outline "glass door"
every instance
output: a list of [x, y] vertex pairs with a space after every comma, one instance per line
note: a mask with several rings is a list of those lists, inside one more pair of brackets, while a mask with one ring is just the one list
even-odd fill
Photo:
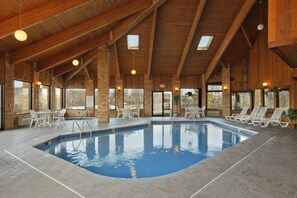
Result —
[[152, 104], [153, 110], [153, 116], [171, 116], [172, 114], [172, 92], [170, 91], [153, 91], [153, 97], [152, 101], [153, 105]]
[[4, 85], [2, 84], [0, 84], [0, 130], [4, 130]]

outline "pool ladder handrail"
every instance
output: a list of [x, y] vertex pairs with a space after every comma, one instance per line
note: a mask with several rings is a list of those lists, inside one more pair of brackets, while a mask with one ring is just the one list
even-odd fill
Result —
[[80, 126], [78, 122], [77, 121], [73, 121], [72, 126], [72, 132], [74, 132], [74, 127], [76, 123], [77, 128], [78, 127], [80, 134], [80, 140], [82, 136], [82, 131]]
[[86, 123], [89, 128], [90, 136], [91, 138], [92, 136], [92, 129], [89, 122], [86, 120], [85, 119], [82, 123], [82, 129], [80, 126], [78, 122], [77, 121], [73, 121], [72, 126], [72, 132], [74, 132], [74, 127], [76, 123], [77, 128], [78, 127], [80, 134], [80, 139], [82, 136], [82, 134], [85, 128], [85, 124], [83, 123]]
[[91, 138], [92, 136], [92, 129], [89, 122], [86, 120], [85, 119], [82, 123], [82, 130], [86, 129], [85, 128], [84, 124], [86, 123], [89, 128], [90, 136]]

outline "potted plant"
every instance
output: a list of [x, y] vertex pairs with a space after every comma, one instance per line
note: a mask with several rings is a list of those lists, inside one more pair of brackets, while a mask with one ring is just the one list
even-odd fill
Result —
[[180, 96], [179, 95], [175, 95], [173, 98], [174, 104], [175, 109], [174, 107], [174, 112], [173, 116], [176, 117], [177, 115], [177, 106], [180, 99]]
[[292, 108], [289, 108], [287, 111], [288, 119], [289, 117], [291, 124], [290, 122], [290, 127], [293, 128], [295, 128], [294, 120], [297, 118], [297, 110]]

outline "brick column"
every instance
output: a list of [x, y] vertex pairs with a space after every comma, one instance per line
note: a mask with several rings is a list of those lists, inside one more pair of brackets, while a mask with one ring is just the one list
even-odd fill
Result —
[[144, 77], [144, 111], [143, 116], [148, 117], [152, 116], [152, 81], [149, 77], [149, 76], [145, 74]]
[[35, 72], [35, 68], [36, 66], [34, 65], [33, 77], [32, 90], [32, 108], [33, 110], [38, 111], [39, 109], [39, 98], [40, 86], [37, 86], [36, 83], [37, 82], [39, 81], [39, 72]]
[[[173, 75], [172, 78], [172, 84], [173, 98], [175, 97], [173, 96], [179, 95], [180, 97], [180, 85], [180, 80], [177, 79], [175, 75]], [[179, 99], [179, 100], [177, 105], [175, 105], [174, 99], [173, 101], [173, 114], [175, 114], [176, 112], [177, 116], [181, 114], [181, 105], [180, 107], [181, 101], [180, 103], [181, 99], [181, 96]], [[175, 88], [178, 88], [178, 90], [176, 93]]]
[[109, 52], [106, 46], [102, 46], [97, 49], [98, 55], [98, 62], [97, 60], [98, 66], [98, 116], [98, 121], [101, 122], [109, 122], [109, 108], [108, 99], [110, 83], [110, 65]]
[[201, 92], [202, 96], [201, 95], [202, 101], [201, 100], [202, 104], [202, 108], [204, 105], [206, 108], [207, 104], [207, 103], [206, 99], [207, 101], [206, 93], [207, 95], [206, 90], [206, 85], [205, 76], [203, 73], [201, 80], [202, 78], [202, 88]]
[[123, 89], [124, 91], [123, 83], [123, 79], [120, 75], [116, 75], [116, 88], [115, 86], [116, 91], [115, 95], [116, 99], [116, 106], [120, 108], [123, 107]]
[[[231, 101], [230, 92], [231, 94], [230, 85], [230, 63], [229, 63], [226, 65], [222, 66], [222, 88], [223, 86], [222, 95], [222, 116], [230, 115], [231, 113]], [[225, 85], [227, 89], [225, 91], [224, 89]]]
[[4, 116], [5, 120], [4, 127], [5, 130], [14, 128], [14, 66], [9, 64], [9, 55], [7, 54], [5, 54], [5, 61], [4, 66], [5, 72], [4, 76], [5, 80], [5, 86], [4, 90], [5, 92], [4, 97], [5, 95], [4, 104]]
[[[91, 80], [86, 79], [85, 81], [86, 83], [86, 96], [89, 97], [93, 97], [94, 99], [94, 80], [91, 79]], [[94, 108], [94, 103], [93, 101], [92, 107], [86, 107], [88, 108], [88, 112], [87, 116], [94, 116], [94, 112], [95, 106]]]

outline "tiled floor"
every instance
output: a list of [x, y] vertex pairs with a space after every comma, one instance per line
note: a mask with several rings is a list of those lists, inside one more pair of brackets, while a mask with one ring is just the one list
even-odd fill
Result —
[[[41, 128], [25, 128], [0, 132], [0, 198], [25, 197], [124, 197], [220, 197], [261, 197], [297, 197], [297, 130], [277, 127], [260, 128], [226, 121], [219, 118], [211, 120], [222, 122], [255, 131], [260, 132], [251, 138], [213, 157], [179, 172], [159, 177], [144, 179], [118, 179], [96, 175], [36, 149], [32, 146], [62, 134], [72, 133], [72, 121], [67, 121], [63, 127]], [[172, 120], [169, 118], [142, 118], [130, 120], [113, 119], [107, 124], [98, 123], [96, 119], [91, 120], [92, 129], [100, 129], [111, 128], [148, 123], [152, 120]], [[173, 120], [182, 120], [185, 118], [173, 118]]]

